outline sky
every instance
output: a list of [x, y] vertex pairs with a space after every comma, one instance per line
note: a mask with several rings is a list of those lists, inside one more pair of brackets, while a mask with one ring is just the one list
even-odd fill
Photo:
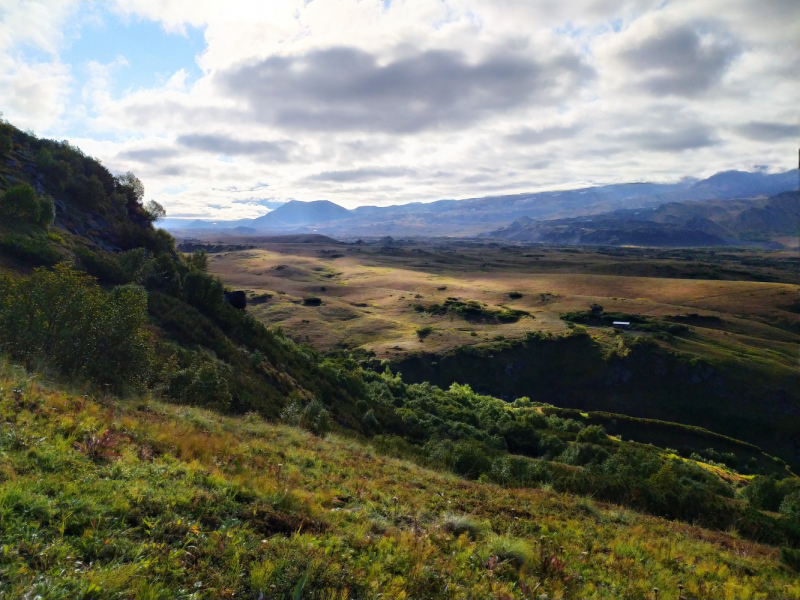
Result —
[[796, 167], [800, 127], [800, 3], [795, 0], [545, 0], [37, 0], [0, 0], [0, 110], [7, 121], [38, 136], [70, 141], [117, 173], [132, 171], [145, 183], [146, 197], [164, 204], [170, 217], [227, 220], [257, 217], [286, 200], [329, 200], [348, 208], [640, 181], [676, 181], [729, 169], [781, 171]]

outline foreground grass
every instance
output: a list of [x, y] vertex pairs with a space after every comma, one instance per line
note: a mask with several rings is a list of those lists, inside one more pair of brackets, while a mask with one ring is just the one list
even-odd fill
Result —
[[203, 410], [143, 401], [99, 400], [45, 386], [4, 365], [0, 380], [0, 597], [5, 598], [369, 598], [458, 598], [589, 597], [597, 598], [650, 597], [657, 586], [660, 598], [676, 598], [682, 584], [684, 596], [716, 598], [798, 597], [800, 586], [796, 574], [780, 563], [776, 549], [717, 533], [539, 489], [510, 490], [457, 478], [383, 456], [356, 441], [335, 436], [323, 440], [301, 430], [270, 424], [255, 416], [225, 418]]

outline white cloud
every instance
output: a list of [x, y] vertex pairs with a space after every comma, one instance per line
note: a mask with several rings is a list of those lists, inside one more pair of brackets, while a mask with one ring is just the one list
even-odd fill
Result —
[[[190, 26], [203, 28], [207, 45], [198, 62], [203, 74], [195, 82], [181, 69], [165, 84], [112, 97], [109, 79], [117, 76], [111, 65], [97, 66], [81, 108], [66, 106], [71, 66], [58, 63], [67, 19], [75, 11], [71, 3], [30, 2], [30, 14], [0, 0], [0, 18], [16, 26], [13, 36], [0, 27], [0, 107], [11, 121], [42, 132], [62, 115], [85, 124], [86, 137], [75, 142], [116, 170], [134, 170], [144, 181], [149, 195], [164, 203], [172, 215], [236, 218], [262, 214], [265, 200], [326, 198], [346, 206], [453, 198], [616, 181], [665, 180], [764, 163], [777, 170], [794, 166], [796, 147], [790, 129], [799, 125], [800, 4], [783, 0], [694, 0], [665, 4], [658, 0], [578, 0], [571, 2], [492, 0], [287, 0], [224, 2], [213, 0], [117, 0], [113, 7], [122, 18], [158, 20], [166, 31], [182, 33]], [[51, 58], [49, 62], [27, 61], [19, 48], [33, 44]]]

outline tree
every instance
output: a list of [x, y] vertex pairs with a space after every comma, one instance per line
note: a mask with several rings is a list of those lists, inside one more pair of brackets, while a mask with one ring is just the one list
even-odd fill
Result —
[[132, 208], [137, 205], [141, 206], [142, 201], [145, 192], [143, 183], [130, 171], [117, 177], [116, 180], [121, 192], [126, 196], [128, 206]]
[[150, 200], [144, 208], [144, 209], [151, 221], [151, 222], [155, 222], [164, 218], [167, 214], [165, 208], [159, 203], [154, 200]]
[[208, 269], [208, 255], [206, 251], [201, 249], [196, 251], [191, 255], [185, 258], [186, 264], [190, 271], [194, 271], [202, 273], [206, 273]]
[[38, 197], [38, 200], [40, 211], [38, 222], [41, 226], [46, 227], [54, 221], [55, 217], [55, 207], [53, 198], [48, 195], [43, 195]]

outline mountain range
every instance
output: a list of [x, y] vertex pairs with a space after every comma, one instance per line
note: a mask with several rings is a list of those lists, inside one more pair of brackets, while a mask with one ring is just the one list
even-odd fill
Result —
[[797, 192], [784, 192], [768, 198], [709, 200], [665, 203], [653, 208], [620, 210], [611, 212], [564, 219], [540, 220], [522, 217], [509, 226], [484, 235], [490, 237], [520, 242], [581, 245], [709, 246], [739, 244], [753, 244], [770, 247], [782, 246], [769, 238], [775, 235], [798, 235], [798, 224], [800, 220], [800, 201]]
[[[798, 189], [798, 170], [791, 170], [783, 173], [767, 174], [760, 172], [731, 171], [721, 172], [703, 180], [685, 179], [673, 184], [641, 183], [617, 184], [576, 189], [484, 197], [461, 200], [442, 200], [429, 203], [412, 203], [396, 206], [365, 206], [349, 210], [326, 200], [308, 202], [290, 201], [259, 218], [225, 222], [214, 222], [198, 220], [183, 223], [176, 219], [167, 220], [162, 226], [174, 231], [227, 233], [237, 235], [291, 233], [320, 233], [342, 237], [409, 236], [472, 236], [500, 230], [519, 220], [551, 221], [599, 215], [630, 220], [632, 215], [615, 212], [623, 210], [654, 209], [671, 203], [765, 197]], [[713, 239], [697, 235], [696, 243], [711, 243]], [[706, 235], [716, 235], [721, 241], [726, 239], [720, 232], [706, 231]], [[659, 227], [669, 238], [670, 222]]]

